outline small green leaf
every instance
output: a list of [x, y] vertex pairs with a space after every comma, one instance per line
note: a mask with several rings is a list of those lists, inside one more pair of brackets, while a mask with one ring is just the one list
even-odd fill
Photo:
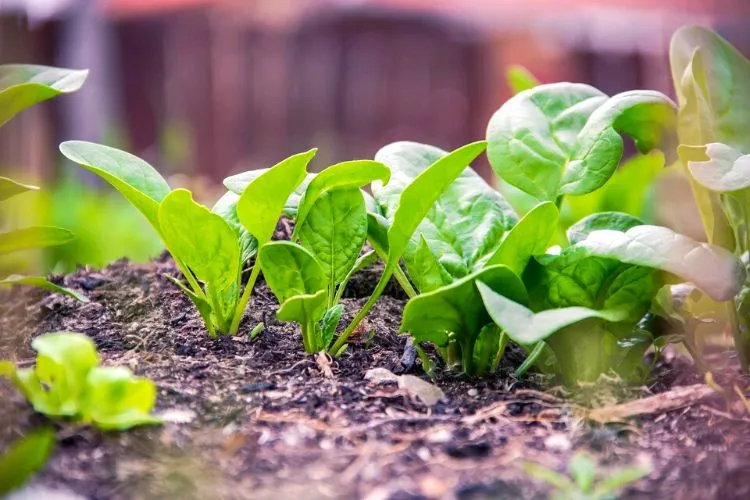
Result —
[[324, 194], [334, 191], [352, 188], [359, 188], [378, 180], [387, 185], [390, 178], [390, 170], [380, 162], [369, 160], [357, 160], [340, 163], [329, 167], [313, 178], [305, 191], [299, 203], [295, 229], [292, 239], [294, 240], [298, 232], [298, 228], [303, 225], [311, 209]]
[[504, 237], [495, 253], [487, 260], [485, 265], [493, 265], [502, 264], [508, 266], [512, 271], [521, 276], [531, 256], [544, 253], [547, 249], [557, 227], [559, 213], [554, 203], [550, 202], [545, 202], [538, 205], [526, 214]]
[[136, 208], [142, 213], [155, 229], [159, 232], [158, 212], [159, 204], [167, 195], [170, 191], [169, 185], [156, 170], [143, 160], [129, 153], [111, 147], [83, 141], [67, 141], [60, 144], [60, 151], [70, 160], [79, 164], [84, 168], [100, 176], [117, 190]]
[[495, 291], [492, 287], [480, 281], [477, 286], [485, 306], [492, 320], [506, 332], [512, 340], [522, 345], [531, 345], [545, 339], [564, 327], [592, 318], [597, 318], [612, 322], [622, 321], [628, 317], [628, 311], [624, 309], [597, 310], [581, 307], [571, 307], [542, 311], [537, 313]]
[[212, 209], [213, 212], [221, 216], [234, 231], [240, 244], [242, 263], [246, 262], [257, 253], [257, 241], [245, 228], [240, 222], [237, 213], [236, 206], [240, 196], [230, 191], [224, 194], [217, 202]]
[[67, 288], [62, 287], [51, 282], [47, 278], [39, 276], [30, 276], [10, 275], [0, 280], [0, 286], [25, 285], [44, 289], [71, 297], [84, 303], [88, 303], [89, 299], [83, 295]]
[[8, 231], [0, 234], [0, 255], [16, 251], [62, 245], [71, 241], [75, 238], [74, 234], [67, 230], [62, 228], [47, 226], [36, 226]]
[[390, 225], [386, 218], [379, 214], [369, 212], [367, 213], [368, 225], [368, 231], [367, 240], [373, 248], [380, 256], [384, 257], [388, 255], [389, 248], [388, 241], [388, 232]]
[[45, 466], [54, 448], [56, 441], [55, 431], [49, 427], [35, 431], [15, 441], [0, 457], [0, 496], [4, 496], [24, 485], [34, 474]]
[[156, 387], [151, 380], [134, 376], [129, 369], [122, 367], [95, 367], [88, 373], [86, 397], [83, 406], [82, 417], [84, 421], [92, 422], [99, 428], [103, 430], [125, 430], [136, 426], [161, 423], [160, 419], [150, 414], [156, 403]]
[[301, 327], [304, 345], [307, 352], [313, 353], [325, 348], [320, 345], [321, 339], [314, 337], [316, 332], [316, 327], [326, 311], [327, 297], [327, 290], [321, 290], [313, 294], [298, 295], [291, 297], [282, 303], [276, 315], [279, 320], [299, 323]]
[[[271, 170], [267, 168], [248, 171], [229, 177], [224, 180], [225, 187], [230, 191], [238, 195], [242, 194], [248, 185], [261, 175]], [[303, 195], [310, 183], [317, 175], [313, 173], [308, 173], [296, 189], [290, 194], [285, 203], [282, 214], [293, 219], [296, 218], [299, 204]]]
[[480, 374], [484, 374], [493, 373], [496, 368], [496, 362], [501, 358], [498, 355], [501, 348], [501, 332], [495, 324], [488, 324], [481, 329], [477, 337], [473, 352], [473, 361], [475, 373]]
[[571, 458], [568, 466], [570, 474], [581, 492], [588, 493], [592, 490], [596, 477], [597, 467], [597, 463], [591, 456], [584, 452], [578, 452]]
[[288, 199], [306, 178], [306, 167], [316, 153], [316, 148], [307, 152], [294, 155], [284, 160], [255, 178], [247, 186], [242, 193], [236, 209], [239, 220], [243, 225], [257, 240], [260, 248], [270, 241], [280, 217]]
[[353, 266], [361, 251], [366, 239], [368, 226], [366, 209], [362, 195], [358, 188], [342, 188], [322, 193], [311, 206], [306, 209], [306, 217], [302, 223], [297, 222], [297, 233], [304, 247], [311, 251], [322, 267], [325, 277], [332, 287], [344, 280]]
[[432, 291], [452, 282], [453, 278], [435, 256], [426, 241], [421, 232], [416, 250], [406, 264], [408, 273], [420, 293], [424, 293]]
[[321, 342], [320, 346], [322, 350], [328, 348], [334, 336], [344, 310], [344, 306], [341, 304], [337, 304], [326, 311], [321, 321]]
[[320, 265], [316, 260], [313, 254], [303, 247], [288, 241], [278, 241], [268, 243], [261, 248], [259, 260], [266, 281], [281, 305], [294, 296], [313, 294], [326, 288], [326, 279]]
[[76, 70], [35, 65], [1, 65], [0, 70], [0, 127], [19, 112], [38, 103], [55, 97], [61, 94], [73, 92], [81, 88], [88, 74], [88, 70]]
[[599, 212], [591, 215], [581, 220], [569, 228], [567, 232], [568, 239], [571, 244], [575, 244], [586, 239], [591, 232], [602, 229], [609, 229], [624, 232], [636, 226], [643, 225], [643, 222], [637, 218], [628, 214], [615, 212]]
[[523, 91], [528, 90], [540, 85], [540, 83], [532, 73], [526, 68], [520, 65], [511, 65], [506, 72], [506, 76], [507, 82], [511, 90], [515, 95]]
[[9, 198], [22, 193], [40, 189], [36, 186], [28, 185], [20, 183], [8, 178], [0, 176], [0, 201], [3, 201]]
[[666, 271], [693, 283], [713, 299], [719, 301], [731, 300], [740, 290], [745, 280], [745, 269], [741, 262], [730, 252], [720, 247], [695, 241], [664, 227], [645, 225], [633, 227], [625, 232], [613, 230], [597, 230], [589, 234], [587, 238], [576, 245], [588, 254], [617, 260], [621, 262], [645, 266]]
[[238, 280], [240, 261], [240, 249], [236, 234], [222, 217], [212, 212], [207, 208], [193, 201], [191, 193], [184, 189], [176, 189], [164, 198], [159, 207], [159, 219], [162, 235], [168, 248], [195, 273], [196, 277], [209, 285], [219, 292]]

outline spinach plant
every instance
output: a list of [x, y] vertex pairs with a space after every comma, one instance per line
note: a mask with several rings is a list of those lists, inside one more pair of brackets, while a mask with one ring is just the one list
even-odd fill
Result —
[[61, 144], [60, 149], [65, 156], [106, 180], [143, 214], [160, 237], [187, 281], [187, 286], [175, 278], [170, 278], [192, 300], [205, 323], [212, 338], [219, 332], [231, 335], [236, 334], [260, 271], [260, 266], [254, 265], [245, 287], [241, 294], [243, 264], [257, 253], [258, 249], [270, 241], [287, 199], [305, 179], [307, 165], [317, 150], [294, 155], [268, 169], [248, 184], [240, 196], [229, 192], [210, 210], [194, 201], [190, 192], [184, 189], [171, 190], [167, 182], [153, 167], [134, 155], [106, 146], [80, 141], [71, 141]]
[[663, 227], [646, 225], [626, 214], [602, 213], [587, 218], [570, 228], [567, 234], [571, 244], [565, 248], [555, 247], [543, 255], [537, 256], [524, 273], [524, 281], [528, 290], [529, 302], [524, 304], [503, 295], [485, 284], [479, 283], [478, 288], [489, 314], [511, 339], [533, 352], [529, 362], [537, 362], [542, 368], [549, 367], [567, 384], [572, 385], [580, 381], [593, 381], [612, 368], [627, 380], [643, 379], [642, 356], [653, 341], [653, 334], [636, 326], [650, 309], [660, 285], [658, 271], [666, 272], [689, 281], [713, 299], [719, 301], [731, 299], [739, 290], [746, 276], [740, 261], [721, 247], [697, 242]]
[[354, 273], [372, 263], [376, 257], [373, 251], [360, 255], [367, 237], [368, 222], [364, 196], [361, 187], [375, 180], [387, 183], [391, 173], [385, 165], [374, 161], [362, 160], [341, 163], [330, 167], [310, 180], [296, 207], [295, 226], [291, 242], [276, 242], [265, 245], [260, 251], [259, 260], [266, 281], [281, 305], [277, 315], [281, 320], [297, 322], [301, 328], [304, 348], [311, 353], [329, 349], [344, 308], [339, 302], [349, 280]]
[[[723, 39], [709, 30], [698, 27], [688, 27], [678, 30], [673, 36], [670, 52], [671, 69], [680, 106], [678, 118], [678, 132], [681, 145], [678, 151], [680, 160], [686, 168], [708, 240], [733, 251], [747, 263], [750, 250], [750, 141], [747, 130], [750, 120], [746, 115], [750, 110], [750, 97], [747, 93], [747, 87], [750, 83], [750, 62]], [[733, 334], [738, 355], [743, 371], [750, 371], [750, 285], [746, 284], [733, 302], [723, 303], [724, 315]]]
[[50, 428], [42, 428], [28, 434], [14, 442], [0, 457], [0, 495], [4, 496], [23, 486], [34, 474], [45, 466], [55, 446], [56, 438], [54, 430]]
[[[83, 84], [87, 75], [87, 70], [76, 70], [30, 65], [1, 65], [0, 70], [0, 127], [17, 114], [28, 107], [62, 94], [78, 90]], [[36, 226], [0, 232], [0, 256], [17, 251], [61, 245], [69, 242], [75, 237], [71, 232], [62, 228], [50, 226]], [[34, 286], [70, 296], [86, 303], [87, 298], [71, 290], [59, 286], [40, 276], [23, 276], [14, 274], [0, 279], [0, 286], [8, 286], [17, 284]], [[20, 183], [6, 177], [0, 177], [0, 202], [13, 196], [38, 189], [38, 187]]]
[[9, 361], [0, 362], [0, 374], [10, 377], [14, 384], [24, 395], [37, 412], [53, 418], [70, 418], [81, 423], [92, 424], [103, 430], [121, 430], [141, 425], [161, 423], [159, 419], [151, 414], [156, 400], [156, 388], [151, 380], [134, 376], [126, 367], [99, 367], [99, 360], [93, 340], [82, 334], [70, 332], [57, 332], [42, 335], [32, 340], [32, 348], [38, 353], [35, 368], [17, 368]]

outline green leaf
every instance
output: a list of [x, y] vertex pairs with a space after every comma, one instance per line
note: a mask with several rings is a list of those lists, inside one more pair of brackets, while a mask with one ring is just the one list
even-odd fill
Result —
[[[224, 179], [224, 186], [230, 191], [238, 195], [242, 194], [248, 185], [261, 175], [269, 171], [270, 168], [247, 171]], [[296, 218], [300, 201], [310, 183], [317, 175], [313, 173], [307, 173], [304, 179], [294, 191], [289, 196], [285, 202], [282, 212], [285, 216], [292, 218]]]
[[706, 158], [701, 161], [688, 161], [688, 167], [694, 179], [703, 186], [715, 192], [729, 192], [741, 190], [750, 187], [750, 155], [744, 154], [738, 150], [721, 143], [712, 143], [702, 147], [692, 147], [695, 151], [683, 153], [683, 157], [699, 157], [702, 153]]
[[367, 212], [368, 228], [367, 240], [373, 248], [379, 255], [384, 257], [388, 255], [389, 248], [388, 239], [388, 231], [390, 227], [390, 224], [386, 218], [379, 214]]
[[45, 466], [54, 448], [56, 441], [55, 431], [51, 428], [44, 428], [30, 433], [14, 442], [0, 457], [0, 496], [4, 496], [24, 485], [34, 474]]
[[473, 363], [476, 374], [483, 374], [494, 373], [501, 356], [498, 356], [501, 346], [501, 341], [502, 333], [496, 325], [492, 324], [487, 324], [480, 331], [475, 342], [473, 352]]
[[160, 419], [150, 414], [156, 402], [156, 387], [151, 380], [134, 376], [129, 369], [122, 367], [95, 367], [88, 373], [86, 398], [83, 406], [82, 417], [84, 421], [92, 422], [99, 428], [103, 430], [125, 430], [136, 426], [161, 423]]
[[41, 335], [32, 341], [32, 347], [38, 354], [35, 368], [18, 370], [14, 382], [27, 398], [37, 412], [50, 416], [60, 416], [73, 417], [79, 413], [82, 396], [85, 392], [86, 378], [88, 373], [99, 361], [93, 341], [83, 334], [70, 332], [57, 332]]
[[282, 303], [276, 315], [279, 320], [299, 323], [301, 327], [304, 345], [307, 352], [313, 353], [325, 348], [320, 345], [321, 339], [315, 337], [317, 323], [321, 320], [326, 311], [327, 297], [327, 290], [321, 290], [313, 294], [297, 295], [289, 298]]
[[485, 307], [493, 321], [505, 331], [511, 339], [522, 345], [532, 345], [549, 337], [556, 332], [568, 326], [587, 319], [596, 318], [611, 322], [622, 321], [628, 317], [628, 311], [624, 309], [596, 310], [583, 307], [568, 307], [543, 311], [536, 313], [515, 301], [494, 290], [492, 286], [480, 281], [477, 286]]
[[508, 85], [513, 93], [517, 94], [523, 91], [528, 90], [540, 85], [540, 83], [532, 73], [526, 68], [520, 65], [511, 65], [506, 72], [506, 77]]
[[372, 250], [361, 255], [357, 259], [347, 275], [339, 286], [334, 297], [334, 303], [338, 303], [342, 296], [348, 283], [353, 275], [368, 267], [376, 262], [378, 256], [374, 250]]
[[469, 348], [469, 356], [473, 356], [473, 348], [475, 341], [483, 327], [492, 321], [483, 304], [475, 282], [481, 280], [489, 284], [492, 288], [521, 302], [527, 301], [525, 288], [519, 277], [505, 266], [490, 266], [438, 289], [419, 295], [408, 302], [404, 309], [400, 331], [407, 332], [414, 337], [417, 342], [430, 342], [442, 347], [448, 344], [450, 332], [456, 335], [461, 346]]
[[313, 178], [310, 182], [299, 203], [295, 229], [292, 239], [297, 236], [299, 227], [303, 225], [310, 211], [319, 199], [329, 192], [354, 188], [359, 188], [378, 180], [387, 185], [390, 178], [390, 170], [380, 162], [369, 160], [357, 160], [340, 163], [329, 167]]
[[618, 492], [629, 485], [647, 476], [651, 473], [651, 469], [647, 467], [626, 467], [609, 472], [593, 489], [592, 494], [593, 498], [607, 498], [612, 497]]
[[71, 297], [84, 303], [88, 303], [89, 299], [83, 295], [67, 288], [62, 287], [51, 282], [47, 278], [39, 276], [30, 276], [10, 275], [0, 280], [0, 286], [25, 285], [44, 289]]
[[675, 116], [674, 104], [665, 96], [657, 92], [645, 91], [626, 92], [610, 98], [593, 87], [581, 84], [559, 83], [539, 86], [520, 93], [509, 100], [494, 114], [489, 123], [487, 132], [489, 161], [500, 178], [542, 201], [554, 201], [562, 194], [582, 195], [593, 191], [604, 185], [614, 172], [621, 158], [623, 149], [621, 134], [633, 137], [640, 152], [646, 152], [671, 139], [670, 132]]
[[512, 271], [521, 276], [531, 256], [544, 253], [547, 249], [557, 227], [559, 213], [554, 203], [549, 202], [539, 204], [525, 215], [510, 231], [506, 233], [495, 253], [487, 261], [486, 265], [493, 265], [502, 264], [508, 266]]
[[570, 473], [581, 492], [588, 493], [592, 490], [596, 478], [597, 466], [597, 462], [591, 456], [584, 452], [578, 452], [570, 460], [568, 467]]
[[366, 239], [368, 225], [366, 208], [359, 188], [342, 188], [326, 192], [317, 198], [313, 205], [305, 209], [306, 215], [302, 224], [298, 223], [296, 231], [304, 247], [311, 251], [322, 267], [325, 277], [332, 287], [343, 281], [352, 268], [360, 253]]
[[76, 237], [69, 231], [62, 228], [47, 226], [37, 226], [13, 230], [6, 232], [0, 233], [0, 255], [16, 251], [62, 245], [73, 240]]
[[259, 260], [266, 281], [281, 305], [294, 296], [313, 294], [326, 288], [326, 280], [323, 270], [312, 253], [300, 245], [287, 241], [277, 241], [268, 243], [261, 248]]
[[331, 343], [334, 336], [344, 310], [343, 304], [337, 304], [326, 311], [321, 321], [321, 337], [320, 350], [327, 349]]
[[221, 216], [234, 231], [240, 245], [242, 263], [246, 262], [257, 253], [257, 241], [245, 228], [240, 222], [237, 213], [236, 206], [240, 196], [232, 192], [227, 192], [219, 199], [212, 209], [213, 212]]
[[421, 293], [429, 292], [448, 284], [452, 282], [453, 278], [441, 263], [437, 259], [430, 248], [421, 232], [420, 234], [419, 243], [412, 257], [407, 263], [407, 270], [415, 285]]
[[257, 239], [260, 248], [270, 240], [288, 199], [306, 178], [306, 167], [316, 153], [316, 148], [307, 152], [294, 155], [284, 160], [255, 178], [247, 186], [242, 193], [236, 209], [238, 217], [243, 226]]
[[195, 273], [196, 277], [209, 285], [218, 291], [224, 290], [238, 279], [240, 267], [240, 247], [235, 233], [222, 217], [212, 212], [207, 208], [193, 201], [191, 193], [184, 189], [176, 189], [164, 198], [159, 207], [159, 219], [162, 235], [168, 248]]
[[[489, 256], [496, 250], [504, 233], [518, 221], [517, 216], [505, 199], [470, 168], [464, 168], [452, 182], [447, 183], [433, 204], [426, 205], [427, 210], [415, 231], [409, 234], [409, 243], [403, 255], [407, 268], [415, 268], [415, 260], [420, 238], [424, 238], [428, 246], [439, 262], [453, 278], [460, 278], [481, 267]], [[374, 157], [389, 166], [392, 172], [391, 181], [385, 186], [373, 182], [373, 194], [383, 209], [386, 217], [392, 225], [403, 199], [402, 195], [422, 173], [427, 172], [429, 167], [441, 161], [451, 161], [456, 152], [449, 156], [445, 151], [431, 146], [410, 142], [397, 142], [384, 147]], [[483, 146], [476, 142], [460, 162], [474, 160], [474, 150]], [[411, 276], [416, 282], [420, 279], [415, 276]], [[440, 166], [444, 170], [450, 167]]]
[[0, 127], [21, 111], [40, 102], [53, 98], [61, 94], [73, 92], [81, 88], [88, 74], [88, 70], [76, 70], [35, 65], [1, 65], [0, 70]]
[[28, 185], [20, 183], [8, 178], [0, 176], [0, 201], [3, 201], [13, 196], [29, 191], [38, 190], [37, 186]]
[[160, 202], [165, 198], [170, 191], [169, 185], [156, 170], [143, 160], [131, 154], [111, 147], [83, 141], [67, 141], [60, 144], [60, 151], [70, 160], [79, 164], [84, 168], [100, 176], [117, 190], [136, 208], [142, 213], [155, 229], [159, 232], [158, 211]]
[[568, 241], [572, 244], [585, 240], [592, 231], [603, 229], [610, 229], [624, 232], [636, 226], [643, 225], [643, 222], [637, 218], [628, 214], [615, 212], [599, 212], [591, 215], [581, 220], [569, 228], [567, 232]]
[[625, 232], [613, 230], [599, 230], [591, 232], [585, 240], [579, 242], [576, 246], [589, 255], [615, 259], [621, 262], [645, 266], [666, 271], [694, 284], [714, 300], [721, 301], [730, 300], [740, 291], [745, 280], [745, 269], [741, 262], [730, 252], [720, 247], [695, 241], [664, 227], [645, 225], [633, 227]]

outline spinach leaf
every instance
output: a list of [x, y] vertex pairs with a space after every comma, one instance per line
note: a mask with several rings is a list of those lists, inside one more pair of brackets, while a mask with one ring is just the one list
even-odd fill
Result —
[[61, 94], [73, 92], [81, 88], [88, 74], [88, 70], [76, 70], [35, 65], [22, 65], [0, 65], [0, 127], [21, 111], [40, 102], [53, 98]]
[[[487, 259], [495, 252], [504, 233], [518, 221], [517, 216], [508, 203], [478, 175], [471, 168], [467, 168], [446, 188], [429, 210], [410, 239], [403, 256], [407, 269], [413, 269], [418, 265], [415, 261], [420, 238], [424, 240], [443, 268], [454, 278], [460, 278], [482, 267]], [[388, 185], [373, 184], [373, 194], [391, 224], [399, 205], [401, 193], [428, 167], [446, 156], [446, 152], [435, 147], [411, 142], [397, 142], [384, 147], [374, 157], [391, 168], [392, 178]], [[421, 279], [409, 272], [415, 282]]]
[[[470, 374], [478, 374], [477, 369], [487, 369], [488, 363], [482, 362], [480, 366], [475, 366], [475, 345], [484, 327], [492, 322], [486, 310], [477, 287], [477, 282], [482, 281], [494, 290], [519, 302], [527, 302], [526, 291], [521, 280], [515, 273], [505, 266], [490, 266], [447, 285], [427, 293], [423, 293], [412, 299], [405, 305], [400, 331], [409, 333], [418, 342], [430, 342], [445, 350], [448, 364], [458, 364], [463, 372]], [[481, 357], [494, 359], [499, 354], [495, 351], [490, 354], [484, 353], [480, 347]], [[498, 340], [497, 348], [501, 347]]]
[[90, 422], [95, 423], [97, 427], [103, 430], [123, 430], [142, 425], [158, 424], [162, 420], [150, 414], [151, 409], [155, 406], [157, 393], [153, 382], [144, 378], [134, 377], [130, 370], [124, 367], [93, 367], [88, 373], [86, 391], [81, 418], [83, 422]]
[[7, 253], [23, 250], [61, 245], [72, 241], [75, 237], [70, 231], [61, 228], [48, 226], [36, 226], [0, 233], [0, 255]]
[[240, 196], [230, 191], [224, 194], [216, 203], [211, 211], [221, 216], [235, 233], [240, 246], [242, 263], [246, 262], [257, 253], [258, 247], [257, 241], [244, 227], [240, 222], [237, 213], [236, 206]]
[[622, 156], [623, 146], [622, 134], [632, 137], [641, 153], [664, 145], [667, 150], [671, 141], [670, 133], [675, 117], [674, 103], [659, 92], [643, 91], [625, 92], [609, 98], [595, 88], [581, 84], [558, 83], [538, 86], [520, 93], [508, 100], [491, 118], [487, 129], [488, 157], [493, 168], [503, 181], [510, 183], [541, 201], [555, 201], [561, 194], [581, 195], [594, 191], [604, 185], [614, 172]]
[[329, 346], [324, 344], [324, 340], [319, 323], [326, 311], [327, 297], [327, 290], [321, 290], [312, 294], [296, 295], [291, 297], [282, 303], [277, 313], [277, 318], [282, 321], [292, 321], [298, 323], [301, 329], [304, 348], [309, 353], [314, 353], [325, 349]]
[[159, 204], [170, 191], [170, 187], [161, 175], [145, 161], [129, 153], [103, 145], [82, 141], [67, 141], [60, 144], [60, 152], [70, 160], [101, 177], [116, 189], [137, 209], [143, 214], [159, 234], [158, 211]]
[[48, 460], [55, 446], [56, 438], [54, 429], [47, 427], [32, 432], [12, 443], [0, 458], [0, 495], [4, 496], [25, 484], [37, 471], [42, 469]]
[[28, 191], [38, 190], [39, 188], [35, 186], [23, 184], [8, 178], [0, 176], [0, 201], [3, 201], [9, 198]]
[[326, 278], [323, 270], [313, 254], [302, 246], [286, 241], [269, 242], [262, 247], [260, 254], [260, 263], [264, 276], [269, 287], [281, 304], [295, 295], [313, 294], [326, 288]]
[[26, 285], [44, 289], [57, 293], [68, 296], [84, 303], [88, 303], [89, 299], [83, 295], [67, 288], [55, 284], [49, 281], [47, 278], [39, 276], [31, 276], [11, 275], [4, 278], [0, 279], [0, 286]]
[[532, 73], [526, 68], [520, 65], [511, 65], [506, 72], [506, 78], [508, 85], [513, 93], [517, 94], [523, 91], [528, 90], [540, 85], [540, 83]]
[[[331, 352], [337, 353], [342, 349], [348, 338], [368, 313], [384, 290], [390, 278], [398, 267], [401, 258], [412, 236], [422, 220], [436, 201], [461, 173], [486, 147], [486, 143], [482, 141], [464, 146], [440, 158], [414, 178], [412, 182], [402, 191], [388, 231], [388, 253], [385, 269], [378, 282], [375, 289], [363, 307], [331, 348]], [[395, 181], [394, 171], [389, 185]]]

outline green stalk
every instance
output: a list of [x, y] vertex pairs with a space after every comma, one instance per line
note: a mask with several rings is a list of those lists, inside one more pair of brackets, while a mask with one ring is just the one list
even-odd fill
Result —
[[396, 279], [401, 286], [404, 291], [410, 299], [418, 295], [417, 291], [413, 287], [410, 282], [408, 278], [400, 267], [398, 265], [394, 271], [394, 275]]
[[235, 335], [239, 329], [239, 325], [243, 316], [253, 290], [256, 281], [260, 272], [260, 266], [258, 262], [256, 262], [252, 269], [250, 277], [239, 302], [235, 310], [229, 332], [230, 335]]
[[748, 373], [750, 370], [750, 332], [748, 330], [746, 322], [740, 319], [736, 309], [735, 301], [727, 301], [725, 306], [727, 310], [728, 318], [739, 360], [741, 368], [743, 373]]
[[520, 366], [516, 369], [515, 376], [518, 378], [522, 377], [536, 362], [544, 350], [545, 344], [543, 341], [539, 341], [534, 347], [532, 351]]

